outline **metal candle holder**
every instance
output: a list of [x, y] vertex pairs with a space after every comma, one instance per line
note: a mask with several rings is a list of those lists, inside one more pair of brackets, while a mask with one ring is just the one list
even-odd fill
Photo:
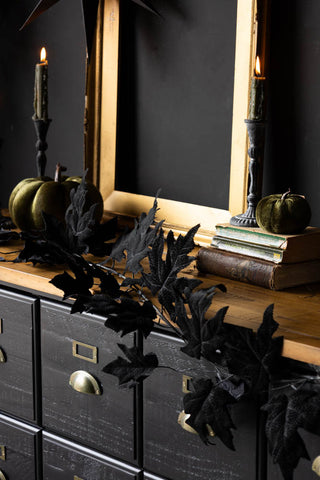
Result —
[[44, 120], [38, 119], [33, 118], [33, 120], [37, 137], [37, 141], [35, 145], [37, 150], [36, 160], [37, 170], [37, 175], [40, 177], [45, 175], [45, 169], [47, 161], [45, 152], [49, 146], [46, 141], [46, 137], [51, 121], [51, 119]]
[[246, 119], [245, 121], [248, 133], [250, 145], [248, 152], [250, 158], [249, 167], [249, 192], [247, 198], [247, 203], [248, 207], [245, 213], [237, 215], [231, 218], [230, 223], [232, 225], [243, 227], [258, 227], [255, 213], [257, 204], [261, 197], [261, 187], [259, 179], [260, 177], [260, 167], [261, 169], [260, 160], [264, 148], [265, 130], [265, 122], [257, 120]]

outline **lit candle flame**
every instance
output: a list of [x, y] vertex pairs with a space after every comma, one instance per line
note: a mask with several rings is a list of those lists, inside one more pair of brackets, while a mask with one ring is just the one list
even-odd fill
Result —
[[258, 55], [256, 58], [255, 69], [255, 73], [257, 76], [261, 76], [261, 68], [260, 59]]
[[43, 46], [40, 53], [40, 59], [41, 63], [46, 63], [46, 50]]

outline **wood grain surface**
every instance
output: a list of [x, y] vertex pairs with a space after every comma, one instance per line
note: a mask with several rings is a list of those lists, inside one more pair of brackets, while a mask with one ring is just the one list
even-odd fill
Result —
[[[291, 288], [283, 291], [273, 291], [256, 286], [247, 284], [208, 274], [200, 274], [193, 264], [182, 274], [201, 279], [205, 288], [215, 284], [223, 283], [227, 288], [227, 293], [217, 291], [208, 314], [212, 314], [223, 306], [230, 306], [225, 319], [229, 323], [244, 326], [256, 330], [261, 322], [265, 308], [270, 304], [274, 304], [274, 318], [280, 325], [277, 334], [285, 337], [283, 353], [284, 356], [301, 361], [320, 365], [320, 284], [314, 284]], [[0, 281], [23, 290], [32, 291], [40, 295], [50, 294], [61, 298], [63, 293], [48, 282], [53, 276], [64, 271], [63, 267], [31, 266], [31, 264], [6, 262], [0, 264]], [[7, 258], [11, 258], [8, 253], [19, 248], [19, 245], [9, 245], [1, 247], [1, 255], [5, 254]], [[15, 258], [17, 254], [12, 254], [11, 259]]]

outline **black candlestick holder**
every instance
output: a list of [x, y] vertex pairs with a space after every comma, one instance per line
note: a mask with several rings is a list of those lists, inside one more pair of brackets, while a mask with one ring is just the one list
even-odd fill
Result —
[[243, 227], [258, 227], [255, 213], [257, 204], [261, 197], [261, 188], [260, 181], [261, 174], [260, 170], [261, 166], [260, 161], [263, 152], [265, 135], [265, 122], [256, 120], [246, 119], [245, 121], [248, 133], [250, 145], [248, 152], [250, 158], [249, 167], [249, 192], [247, 198], [247, 203], [248, 207], [245, 213], [237, 215], [231, 218], [230, 223], [232, 225]]
[[33, 120], [37, 137], [36, 147], [37, 153], [36, 157], [37, 173], [38, 176], [44, 176], [47, 161], [45, 152], [48, 147], [46, 140], [47, 133], [52, 119], [45, 120], [32, 118]]

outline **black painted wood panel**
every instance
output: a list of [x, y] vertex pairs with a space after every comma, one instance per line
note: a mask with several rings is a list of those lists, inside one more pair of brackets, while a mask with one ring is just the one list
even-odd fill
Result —
[[[90, 315], [70, 315], [68, 307], [44, 301], [41, 305], [42, 370], [43, 402], [43, 423], [45, 427], [96, 449], [129, 461], [134, 462], [136, 456], [134, 436], [134, 391], [121, 390], [118, 386], [118, 379], [101, 371], [104, 366], [115, 359], [122, 352], [117, 348], [117, 343], [127, 343], [132, 347], [133, 337], [129, 337], [124, 341], [116, 334], [104, 326], [105, 319]], [[95, 377], [102, 388], [102, 395], [91, 395], [77, 392], [69, 386], [69, 378], [72, 373], [79, 370], [85, 370]], [[98, 347], [98, 363], [94, 363], [72, 356], [72, 344], [74, 340]], [[92, 354], [91, 350], [79, 346], [79, 353], [90, 358]]]
[[38, 447], [39, 435], [40, 430], [35, 427], [31, 427], [0, 414], [0, 447], [4, 446], [5, 458], [0, 457], [0, 471], [4, 474], [6, 479], [11, 480], [41, 480], [38, 476], [36, 453]]
[[93, 451], [44, 432], [43, 437], [43, 480], [133, 480], [138, 478], [139, 470], [123, 463], [104, 456]]
[[160, 477], [156, 475], [152, 474], [151, 474], [148, 472], [144, 472], [144, 477], [143, 475], [144, 480], [167, 480], [165, 479], [163, 478], [165, 477]]
[[35, 421], [34, 386], [33, 351], [35, 322], [34, 313], [35, 301], [33, 298], [1, 290], [0, 293], [0, 315], [1, 321], [0, 346], [4, 351], [6, 362], [0, 364], [0, 409], [7, 412], [31, 421]]
[[152, 351], [158, 355], [160, 365], [165, 365], [177, 370], [160, 368], [144, 382], [144, 466], [148, 471], [160, 476], [174, 480], [184, 480], [188, 479], [197, 480], [256, 480], [256, 422], [257, 412], [255, 406], [251, 404], [235, 406], [233, 419], [238, 428], [234, 433], [235, 452], [231, 451], [224, 446], [219, 439], [213, 438], [215, 446], [205, 446], [197, 435], [186, 431], [177, 423], [178, 416], [183, 407], [182, 378], [184, 374], [194, 377], [212, 375], [212, 366], [203, 364], [199, 369], [199, 362], [188, 357], [180, 351], [181, 342], [161, 334], [152, 334], [146, 342], [145, 353]]

